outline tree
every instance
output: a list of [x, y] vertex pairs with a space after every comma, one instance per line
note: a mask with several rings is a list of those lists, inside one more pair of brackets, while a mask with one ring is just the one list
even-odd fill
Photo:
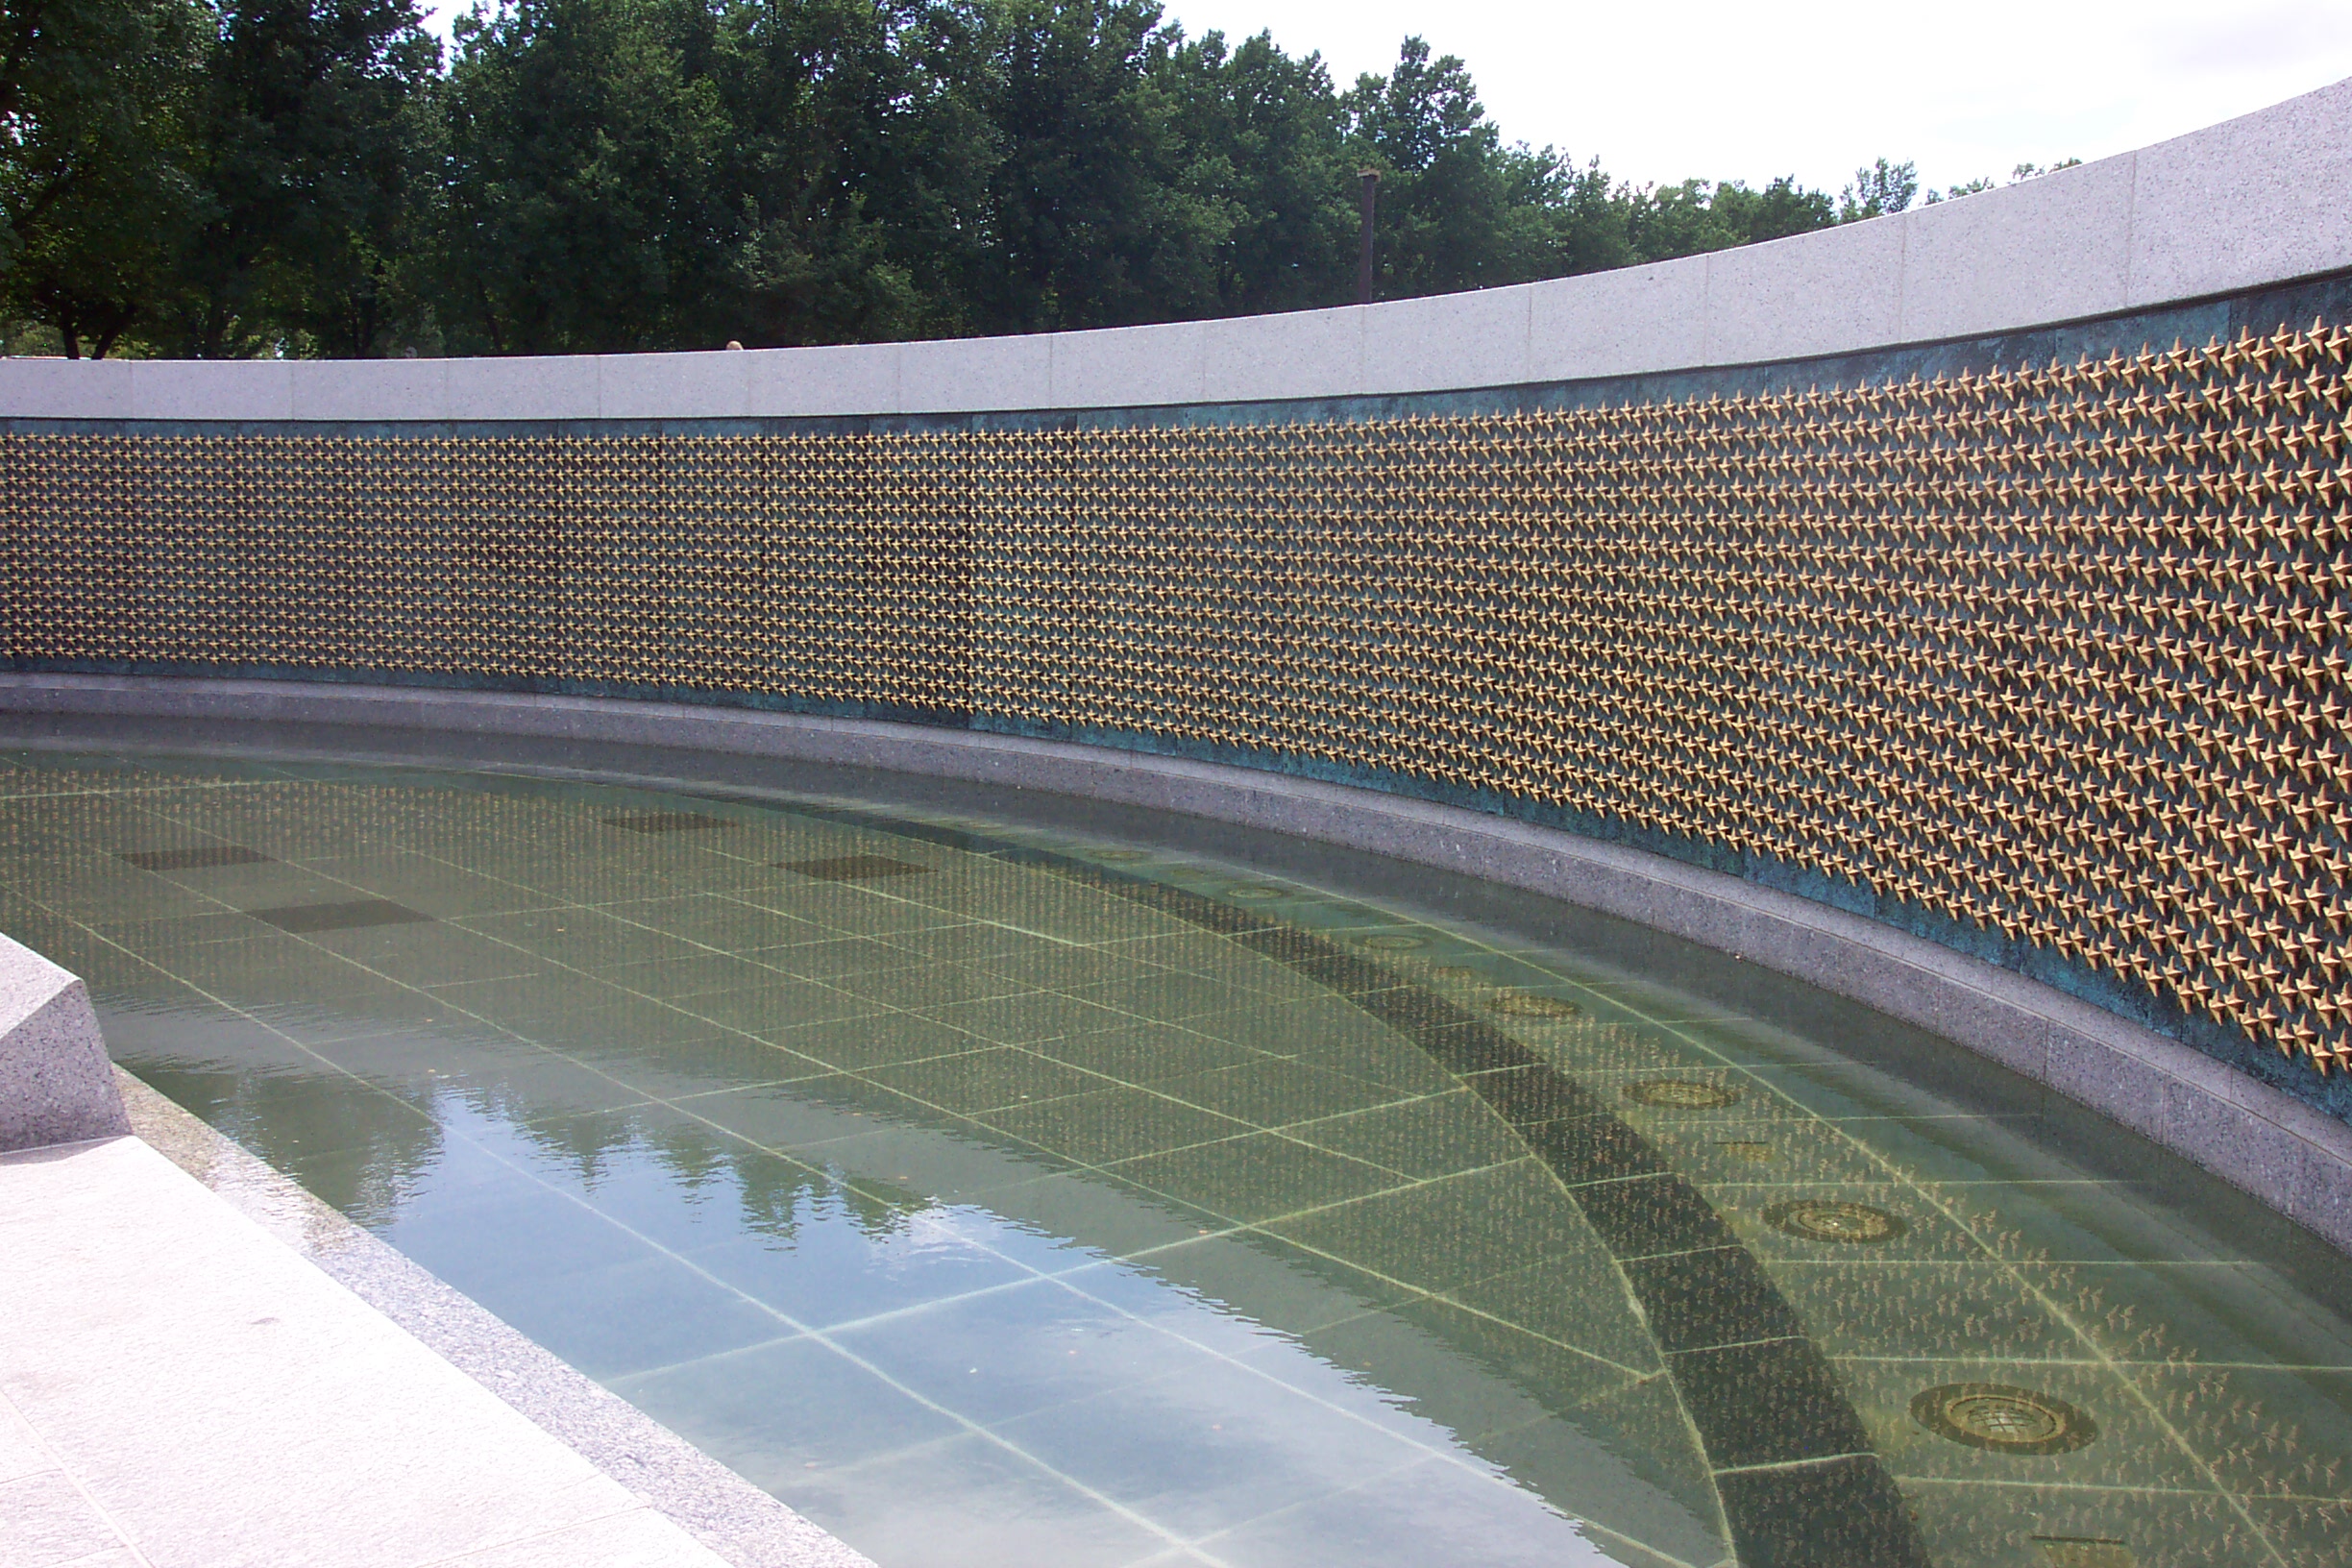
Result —
[[1351, 288], [1356, 246], [1355, 164], [1345, 143], [1345, 118], [1320, 57], [1289, 58], [1262, 32], [1229, 50], [1220, 34], [1174, 48], [1160, 70], [1165, 90], [1174, 102], [1186, 188], [1219, 205], [1230, 221], [1208, 259], [1213, 282], [1196, 303], [1197, 313], [1242, 314], [1338, 304]]
[[447, 85], [448, 176], [442, 215], [439, 294], [443, 326], [454, 346], [502, 353], [593, 352], [712, 345], [725, 337], [720, 303], [727, 292], [742, 222], [717, 174], [728, 161], [730, 131], [717, 82], [687, 65], [690, 52], [706, 61], [714, 47], [715, 18], [690, 0], [524, 0], [490, 16], [459, 20], [456, 60]]
[[192, 0], [7, 0], [0, 32], [0, 304], [53, 329], [68, 356], [107, 355], [159, 302], [201, 193], [188, 168], [187, 125], [207, 32]]
[[1367, 165], [1383, 171], [1378, 226], [1380, 286], [1385, 294], [1406, 295], [1518, 282], [1550, 274], [1565, 238], [1555, 216], [1577, 178], [1555, 153], [1503, 144], [1498, 129], [1487, 119], [1467, 68], [1457, 56], [1433, 58], [1425, 39], [1409, 37], [1390, 73], [1363, 75], [1341, 102], [1351, 116], [1352, 143]]
[[974, 223], [1000, 143], [979, 102], [986, 75], [984, 17], [962, 0], [728, 0], [715, 14], [708, 63], [729, 129], [724, 165], [715, 174], [740, 222], [723, 312], [730, 335], [756, 345], [856, 340], [955, 328], [962, 318], [948, 304], [973, 253]]
[[1857, 168], [1853, 180], [1839, 196], [1839, 221], [1857, 221], [1900, 212], [1908, 208], [1920, 191], [1916, 166], [1911, 160], [1896, 164], [1881, 157], [1873, 165]]
[[1202, 314], [1218, 299], [1218, 256], [1246, 215], [1226, 187], [1226, 172], [1191, 159], [1179, 103], [1181, 31], [1161, 26], [1161, 9], [1151, 0], [999, 0], [991, 8], [991, 75], [986, 97], [1001, 153], [992, 172], [983, 220], [989, 263], [968, 275], [974, 311], [990, 331], [1014, 331], [1127, 324]]
[[310, 348], [338, 357], [384, 353], [401, 307], [397, 273], [422, 238], [421, 208], [431, 172], [425, 156], [433, 139], [425, 98], [437, 74], [439, 45], [424, 32], [412, 0], [219, 0], [217, 41], [208, 53], [191, 135], [195, 171], [206, 195], [199, 225], [180, 260], [177, 295], [158, 336], [172, 352], [193, 357]]
[[[1996, 182], [1988, 177], [1979, 177], [1972, 180], [1957, 183], [1941, 190], [1929, 189], [1923, 199], [1923, 205], [1930, 205], [1996, 189]], [[2078, 166], [2082, 159], [2070, 157], [2046, 167], [2029, 162], [2021, 162], [2014, 166], [2009, 179], [2009, 184], [2016, 184], [2059, 170]]]
[[0, 0], [0, 346], [60, 342], [68, 351], [367, 355], [416, 346], [460, 353], [562, 353], [811, 343], [1120, 325], [1339, 304], [1354, 297], [1359, 169], [1380, 172], [1378, 288], [1389, 298], [1523, 282], [1754, 243], [1907, 208], [1920, 194], [1914, 166], [1878, 159], [1836, 199], [1789, 180], [1629, 186], [1547, 148], [1507, 142], [1485, 112], [1466, 64], [1408, 37], [1392, 67], [1335, 92], [1320, 56], [1288, 57], [1267, 37], [1188, 38], [1152, 0], [481, 0], [445, 62], [409, 0]]
[[1741, 182], [1709, 183], [1696, 180], [1630, 192], [1628, 222], [1633, 249], [1643, 260], [1659, 260], [1786, 237], [1826, 228], [1839, 221], [1837, 210], [1827, 193], [1806, 189], [1785, 175], [1755, 190]]

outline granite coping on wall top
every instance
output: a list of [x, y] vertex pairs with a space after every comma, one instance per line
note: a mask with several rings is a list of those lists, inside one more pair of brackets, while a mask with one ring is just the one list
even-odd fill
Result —
[[1929, 340], [1844, 349], [1765, 361], [1618, 370], [1604, 374], [1455, 381], [1421, 389], [1261, 389], [1262, 397], [1219, 390], [1179, 400], [999, 402], [956, 408], [797, 409], [755, 404], [722, 409], [696, 403], [629, 404], [617, 412], [592, 398], [561, 406], [518, 400], [442, 407], [345, 401], [336, 417], [291, 414], [278, 405], [227, 395], [125, 410], [12, 397], [9, 379], [29, 362], [0, 360], [0, 433], [188, 436], [293, 436], [364, 439], [818, 435], [1280, 425], [1477, 416], [1775, 394], [2083, 361], [2308, 325], [2315, 317], [2352, 318], [2352, 245], [2340, 266], [2324, 273], [2207, 297]]

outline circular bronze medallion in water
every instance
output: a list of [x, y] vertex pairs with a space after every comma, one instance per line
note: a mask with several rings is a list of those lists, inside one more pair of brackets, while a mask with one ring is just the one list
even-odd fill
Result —
[[1661, 1078], [1637, 1081], [1623, 1090], [1625, 1097], [1638, 1104], [1654, 1108], [1684, 1110], [1715, 1109], [1731, 1105], [1740, 1098], [1738, 1091], [1722, 1085], [1702, 1080]]
[[1428, 943], [1425, 938], [1403, 934], [1377, 933], [1358, 938], [1359, 944], [1371, 949], [1386, 951], [1404, 951], [1421, 948]]
[[1874, 1244], [1895, 1240], [1907, 1233], [1907, 1224], [1895, 1214], [1874, 1207], [1848, 1201], [1803, 1200], [1774, 1204], [1763, 1213], [1766, 1222], [1789, 1235], [1819, 1241]]
[[1242, 884], [1226, 887], [1223, 892], [1225, 897], [1251, 900], [1262, 900], [1283, 897], [1290, 891], [1282, 887], [1261, 884]]
[[1541, 993], [1517, 991], [1501, 991], [1485, 998], [1483, 1004], [1488, 1011], [1504, 1016], [1545, 1018], [1561, 1018], [1580, 1016], [1582, 1008], [1563, 998]]
[[2098, 1436], [2095, 1421], [2055, 1396], [2010, 1385], [1965, 1382], [1921, 1391], [1910, 1404], [1911, 1414], [1921, 1425], [1952, 1441], [1995, 1452], [2040, 1456], [2071, 1452], [2087, 1445]]
[[1100, 862], [1124, 864], [1140, 862], [1150, 858], [1149, 852], [1137, 849], [1098, 849], [1091, 852], [1092, 858]]

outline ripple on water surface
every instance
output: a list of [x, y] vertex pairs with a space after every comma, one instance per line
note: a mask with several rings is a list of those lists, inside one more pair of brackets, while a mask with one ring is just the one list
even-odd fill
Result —
[[2235, 1561], [2338, 1565], [2352, 1556], [2352, 1269], [2129, 1135], [1864, 1011], [1664, 943], [1629, 970], [1601, 923], [1494, 894], [1474, 923], [1344, 863], [1177, 851], [1183, 833], [1105, 843], [960, 807], [957, 817], [383, 766], [17, 751], [0, 772], [0, 926], [87, 976], [123, 1063], [533, 1337], [892, 1568], [935, 1564], [1923, 1563], [2072, 1568]]

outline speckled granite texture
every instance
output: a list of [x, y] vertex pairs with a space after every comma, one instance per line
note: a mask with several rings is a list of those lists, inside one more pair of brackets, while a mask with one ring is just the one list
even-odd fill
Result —
[[86, 989], [79, 978], [0, 934], [0, 1152], [116, 1136], [129, 1130]]
[[874, 1568], [869, 1559], [749, 1483], [520, 1334], [136, 1079], [117, 1070], [132, 1129], [179, 1166], [525, 1416], [656, 1508], [735, 1568]]

